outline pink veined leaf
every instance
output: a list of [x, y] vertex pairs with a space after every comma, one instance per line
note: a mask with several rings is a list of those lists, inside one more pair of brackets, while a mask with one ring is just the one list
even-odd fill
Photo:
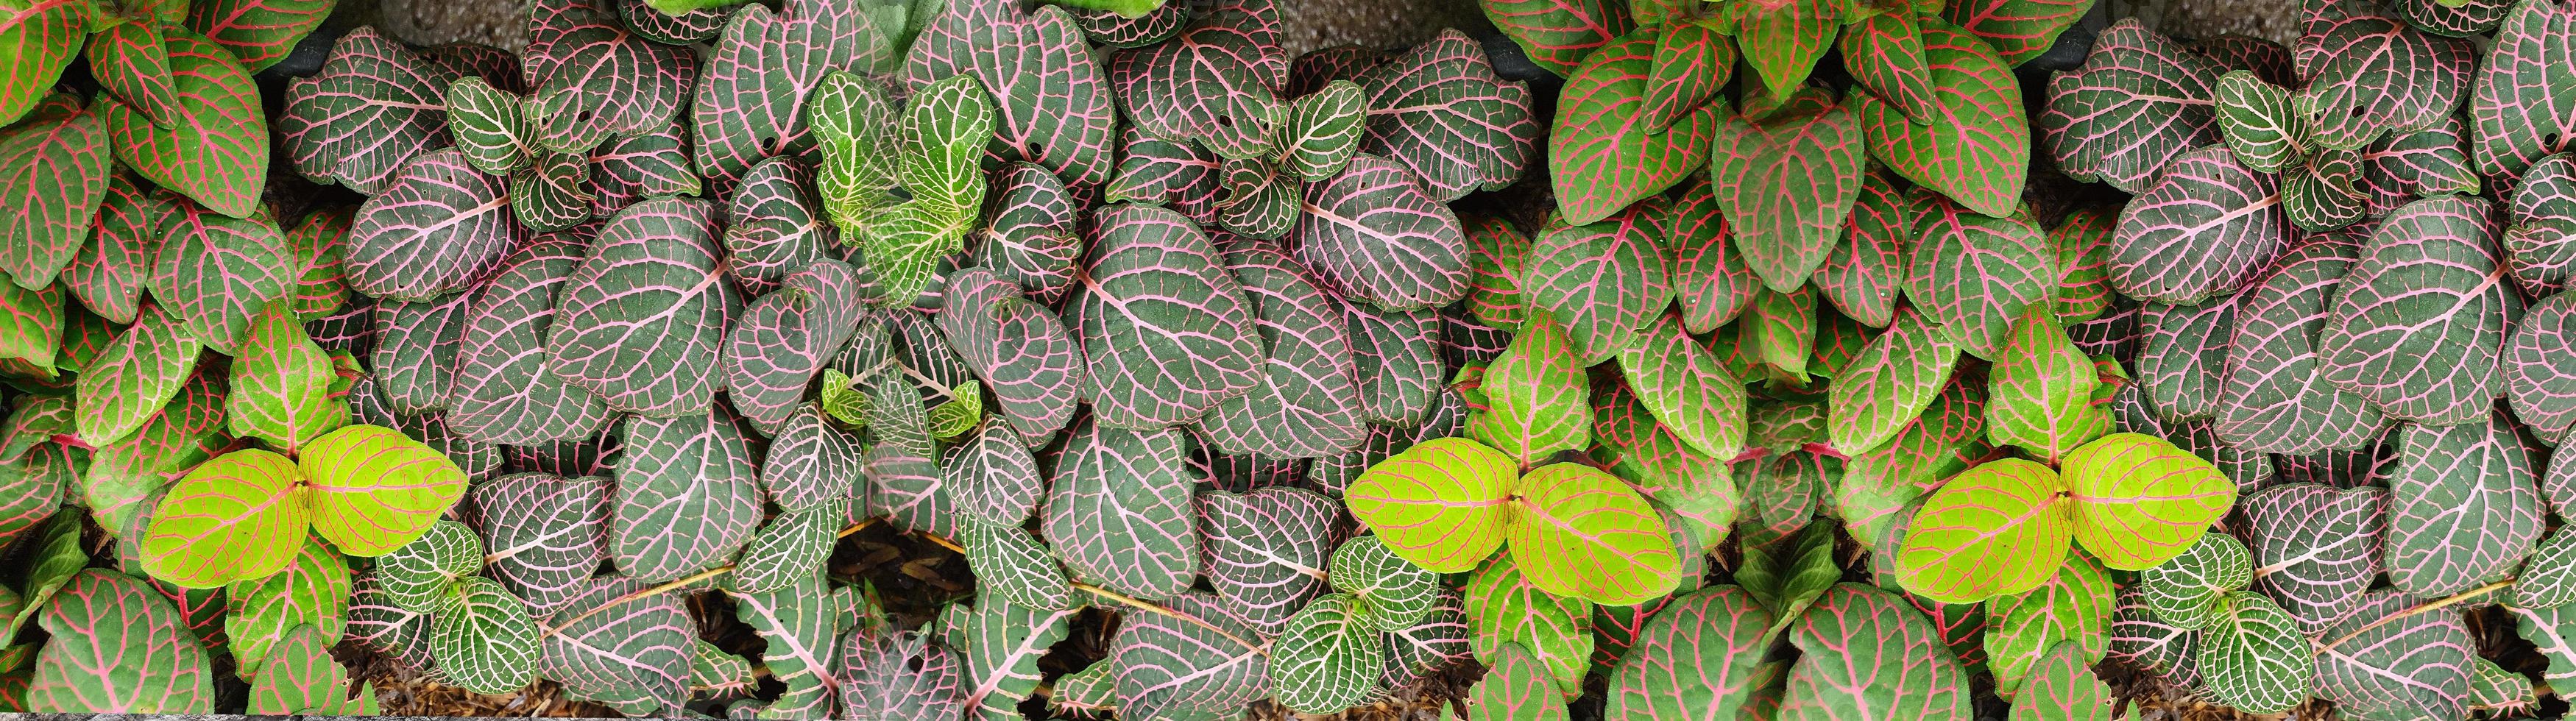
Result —
[[2222, 70], [2247, 70], [2266, 82], [2286, 88], [2295, 88], [2303, 84], [2294, 69], [2290, 50], [2281, 44], [2267, 39], [2235, 34], [2224, 34], [2191, 43], [2187, 49], [2218, 64]]
[[[1033, 161], [1059, 176], [1070, 186], [1096, 186], [1110, 180], [1114, 167], [1113, 142], [1117, 140], [1117, 114], [1108, 80], [1084, 39], [1075, 14], [1042, 6], [1029, 13], [1007, 0], [960, 0], [922, 31], [905, 62], [904, 79], [916, 90], [938, 79], [961, 74], [975, 76], [996, 101], [995, 142], [987, 148], [1002, 161]], [[1178, 22], [1187, 12], [1158, 10], [1148, 15]]]
[[1424, 421], [1448, 372], [1441, 355], [1444, 312], [1431, 309], [1401, 312], [1381, 311], [1363, 302], [1341, 303], [1357, 368], [1357, 379], [1364, 416], [1372, 423], [1410, 426]]
[[528, 604], [532, 617], [543, 621], [580, 598], [589, 587], [592, 573], [606, 557], [604, 542], [610, 509], [607, 502], [613, 494], [603, 477], [568, 478], [545, 473], [514, 473], [490, 481], [472, 490], [471, 502], [483, 519], [482, 539], [491, 557], [485, 564], [505, 587]]
[[1166, 2], [1138, 17], [1132, 18], [1124, 17], [1113, 11], [1081, 8], [1070, 5], [1065, 6], [1085, 35], [1094, 44], [1110, 48], [1131, 48], [1163, 42], [1179, 32], [1189, 21], [1189, 4]]
[[1270, 678], [1269, 660], [1250, 629], [1232, 617], [1215, 595], [1193, 591], [1170, 599], [1166, 604], [1181, 616], [1149, 614], [1121, 626], [1110, 641], [1110, 660], [1118, 665], [1114, 681], [1121, 716], [1157, 717], [1167, 713], [1217, 712], [1236, 710], [1265, 694]]
[[639, 580], [657, 582], [672, 580], [727, 563], [754, 534], [762, 516], [760, 491], [748, 439], [732, 413], [719, 406], [703, 415], [677, 418], [630, 417], [618, 425], [623, 450], [611, 474], [617, 492], [609, 534], [609, 549], [619, 569]]
[[210, 348], [229, 353], [248, 326], [251, 315], [271, 300], [285, 295], [296, 274], [283, 236], [268, 218], [237, 219], [194, 206], [172, 221], [158, 252], [151, 281], [154, 298], [162, 300], [188, 333]]
[[1705, 165], [1726, 109], [1712, 102], [1678, 120], [1662, 132], [1647, 132], [1635, 122], [1645, 107], [1656, 42], [1654, 37], [1642, 33], [1625, 36], [1588, 55], [1561, 92], [1546, 154], [1560, 212], [1568, 223], [1583, 224], [1599, 221], [1640, 199], [1667, 190]]
[[2508, 574], [2536, 547], [2542, 535], [2546, 511], [2536, 490], [2537, 455], [2523, 444], [2511, 419], [2493, 412], [2483, 418], [2447, 427], [2405, 425], [2397, 432], [2398, 461], [2383, 473], [2390, 485], [2380, 556], [2391, 583], [2402, 591], [2435, 598], [2467, 591], [2489, 579]]
[[512, 214], [503, 178], [474, 171], [459, 150], [440, 150], [417, 156], [361, 207], [351, 233], [345, 265], [352, 287], [372, 297], [398, 301], [424, 301], [466, 289], [516, 246], [523, 231]]
[[1219, 491], [1201, 491], [1196, 504], [1205, 560], [1204, 572], [1219, 598], [1232, 606], [1232, 615], [1248, 624], [1262, 641], [1279, 635], [1288, 620], [1313, 597], [1328, 591], [1323, 574], [1332, 551], [1332, 526], [1341, 510], [1338, 501], [1315, 492], [1294, 488], [1274, 487], [1238, 494]]
[[1660, 235], [1671, 208], [1661, 201], [1642, 202], [1603, 221], [1579, 226], [1558, 224], [1544, 230], [1534, 242], [1528, 267], [1524, 268], [1520, 282], [1533, 308], [1548, 310], [1563, 323], [1577, 361], [1586, 366], [1599, 363], [1635, 342], [1636, 336], [1672, 302], [1675, 292]]
[[1075, 579], [1139, 598], [1160, 599], [1184, 597], [1203, 564], [1202, 546], [1191, 501], [1193, 482], [1184, 466], [1187, 434], [1177, 427], [1139, 433], [1105, 427], [1087, 417], [1076, 421], [1063, 454], [1057, 459], [1049, 481], [1050, 492], [1041, 517], [1040, 532]]
[[2435, 127], [2458, 106], [2476, 68], [2475, 46], [2465, 39], [2428, 36], [2356, 3], [2324, 3], [2322, 22], [2303, 22], [2300, 52], [2314, 54], [2300, 63], [2308, 83], [2292, 97], [2293, 112], [2306, 120], [2312, 142], [2333, 150], [2360, 150], [2385, 132]]
[[143, 581], [103, 569], [82, 570], [45, 606], [38, 623], [64, 641], [51, 645], [35, 659], [34, 680], [25, 697], [31, 712], [208, 713], [215, 707], [211, 673], [205, 648], [194, 642], [177, 610]]
[[2368, 442], [2388, 421], [2365, 397], [2342, 390], [2325, 380], [2316, 339], [2327, 324], [2336, 289], [2360, 257], [2360, 248], [2350, 240], [2328, 236], [2290, 249], [2239, 298], [2235, 331], [2229, 345], [2226, 386], [2221, 392], [2215, 432], [2222, 441], [2248, 450], [2294, 455], [2357, 447]]
[[1271, 0], [1218, 0], [1195, 7], [1190, 24], [1172, 41], [1112, 54], [1105, 75], [1120, 100], [1119, 106], [1138, 129], [1154, 136], [1192, 142], [1222, 157], [1245, 158], [1269, 152], [1274, 114], [1282, 105], [1275, 92], [1286, 84], [1291, 59], [1281, 47], [1280, 17]]
[[2249, 520], [2247, 542], [2256, 571], [2251, 587], [2276, 602], [2314, 637], [2355, 608], [2383, 568], [2378, 550], [2386, 523], [2387, 489], [2373, 487], [2345, 490], [2309, 483], [2291, 483], [2264, 489], [2241, 498], [2240, 505]]
[[374, 319], [378, 343], [367, 359], [383, 398], [391, 410], [401, 415], [416, 416], [446, 409], [455, 383], [458, 355], [466, 333], [466, 320], [474, 294], [461, 292], [426, 301], [378, 303]]
[[2214, 417], [2220, 402], [2220, 392], [2229, 374], [2226, 363], [2235, 328], [2239, 296], [2229, 295], [2196, 305], [2147, 304], [2142, 321], [2147, 334], [2134, 369], [2157, 418], [2167, 421]]
[[[806, 99], [823, 83], [826, 73], [837, 68], [871, 70], [890, 59], [874, 16], [852, 3], [794, 0], [773, 13], [767, 6], [740, 8], [733, 12], [705, 65], [687, 112], [692, 124], [696, 169], [720, 195], [732, 192], [733, 185], [766, 158], [788, 154], [818, 164], [817, 138], [809, 132]], [[644, 46], [658, 52], [678, 50], [683, 70], [696, 69], [688, 51], [645, 42], [640, 38], [620, 39], [617, 52], [632, 52], [627, 46]]]
[[462, 338], [456, 357], [446, 419], [452, 430], [470, 440], [521, 445], [535, 445], [588, 438], [613, 420], [606, 404], [588, 391], [576, 388], [548, 369], [546, 346], [556, 315], [556, 298], [588, 251], [589, 232], [579, 230], [545, 235], [505, 260], [492, 279], [475, 290], [461, 322]]
[[109, 148], [110, 132], [99, 107], [85, 108], [69, 95], [54, 95], [37, 107], [23, 123], [0, 133], [0, 188], [6, 188], [6, 201], [17, 210], [0, 226], [0, 265], [19, 286], [32, 289], [49, 286], [79, 250], [108, 193], [114, 169]]
[[2083, 0], [1980, 0], [1950, 4], [1943, 10], [1944, 19], [1977, 36], [1996, 48], [1997, 53], [2007, 65], [2019, 65], [2046, 52], [2064, 30], [2071, 26], [2091, 8], [2091, 3]]
[[2436, 35], [2455, 37], [2467, 37], [2486, 33], [2495, 29], [2517, 3], [2509, 0], [2467, 0], [2456, 5], [2425, 0], [2396, 0], [2384, 8], [2417, 30]]
[[2469, 131], [2463, 116], [2449, 114], [2441, 125], [2431, 128], [2387, 135], [2362, 152], [2363, 174], [2360, 184], [2371, 198], [2366, 215], [2382, 216], [2417, 197], [2430, 197], [2445, 194], [2475, 194], [2482, 184], [2470, 166], [2465, 139]]
[[336, 183], [365, 194], [374, 194], [421, 153], [450, 145], [443, 95], [452, 75], [440, 66], [369, 27], [360, 27], [339, 38], [318, 75], [289, 80], [285, 100], [287, 107], [278, 120], [277, 133], [298, 173], [318, 183]]
[[1737, 250], [1772, 290], [1785, 293], [1803, 286], [1828, 255], [1860, 192], [1867, 163], [1862, 131], [1849, 108], [1835, 103], [1829, 92], [1801, 91], [1764, 117], [1730, 116], [1721, 128], [1710, 172], [1714, 181], [1713, 194], [1726, 216], [1733, 219]]
[[1082, 350], [1058, 316], [1018, 294], [1016, 288], [979, 269], [952, 274], [944, 296], [948, 308], [937, 317], [939, 329], [953, 347], [965, 349], [963, 358], [999, 402], [1001, 415], [1022, 435], [1033, 438], [1051, 436], [1071, 420], [1085, 382]]
[[1362, 403], [1348, 330], [1341, 322], [1343, 299], [1320, 289], [1308, 270], [1273, 243], [1239, 238], [1223, 249], [1227, 269], [1241, 286], [1249, 304], [1254, 327], [1267, 350], [1259, 382], [1247, 393], [1218, 403], [1196, 426], [1217, 450], [1228, 454], [1283, 458], [1335, 457], [1357, 446], [1365, 437]]
[[[531, 9], [528, 42], [522, 56], [522, 79], [546, 111], [530, 128], [540, 144], [559, 152], [587, 152], [610, 137], [652, 133], [666, 126], [682, 110], [701, 65], [687, 49], [661, 45], [628, 31], [599, 0], [543, 0]], [[712, 88], [718, 84], [710, 78], [701, 88]]]
[[628, 698], [675, 708], [687, 698], [690, 678], [690, 643], [695, 623], [678, 597], [666, 594], [652, 595], [638, 593], [651, 584], [619, 575], [604, 575], [577, 585], [574, 599], [556, 611], [556, 618], [568, 619], [542, 636], [539, 669], [543, 677], [563, 683], [569, 692], [607, 698]]
[[740, 294], [720, 274], [717, 243], [710, 235], [711, 209], [705, 201], [671, 198], [636, 203], [608, 221], [592, 244], [591, 251], [556, 298], [557, 315], [547, 343], [551, 371], [606, 401], [613, 410], [663, 417], [703, 413], [714, 402], [723, 331], [742, 310]]
[[55, 82], [79, 53], [89, 33], [88, 20], [92, 12], [89, 4], [76, 0], [40, 0], [15, 6], [4, 16], [0, 16], [0, 36], [15, 50], [0, 62], [0, 126], [14, 124], [39, 104], [52, 90]]
[[299, 40], [319, 27], [337, 4], [337, 0], [220, 0], [213, 2], [190, 4], [186, 26], [231, 51], [250, 73], [259, 72], [285, 59]]
[[2561, 155], [2545, 158], [2531, 166], [2508, 196], [2502, 244], [2508, 271], [2533, 296], [2564, 286], [2576, 273], [2576, 155]]
[[1813, 276], [1813, 283], [1841, 314], [1867, 327], [1886, 327], [1892, 322], [1904, 276], [1908, 272], [1910, 247], [1914, 242], [1914, 229], [1924, 212], [1934, 206], [1930, 194], [1899, 191], [1876, 173], [1865, 176], [1848, 220], [1842, 225], [1840, 241], [1832, 246]]
[[1084, 398], [1092, 403], [1099, 422], [1113, 428], [1151, 429], [1193, 421], [1220, 401], [1252, 389], [1263, 353], [1238, 282], [1224, 270], [1215, 248], [1193, 222], [1169, 210], [1123, 204], [1098, 211], [1086, 268], [1064, 313], [1065, 325], [1080, 342], [1085, 360]]
[[2289, 240], [2276, 175], [2251, 171], [2228, 147], [2213, 144], [2184, 153], [2167, 164], [2160, 178], [2122, 209], [2111, 239], [2110, 281], [2121, 293], [2144, 300], [2175, 304], [2197, 304], [2212, 297], [2234, 292]]
[[84, 53], [90, 64], [93, 76], [106, 91], [159, 126], [169, 129], [185, 119], [175, 92], [164, 36], [157, 24], [148, 22], [126, 22], [93, 34]]
[[2576, 70], [2569, 67], [2576, 58], [2576, 14], [2550, 3], [2516, 3], [2497, 28], [2494, 45], [2471, 84], [2467, 113], [2471, 123], [2469, 137], [2473, 166], [2479, 174], [2497, 183], [2511, 183], [2545, 156], [2576, 145]]
[[1054, 174], [1038, 164], [1024, 162], [1011, 164], [994, 179], [994, 191], [987, 193], [987, 225], [979, 234], [982, 242], [973, 250], [977, 263], [992, 271], [996, 277], [1016, 283], [1043, 302], [1058, 300], [1070, 287], [1082, 247], [1077, 221], [1078, 199]]
[[769, 426], [785, 421], [804, 398], [806, 386], [857, 329], [860, 310], [858, 273], [840, 260], [818, 259], [785, 278], [783, 286], [751, 303], [727, 332], [721, 366], [728, 395], [737, 410], [756, 425]]
[[592, 185], [595, 192], [594, 217], [606, 218], [629, 205], [647, 198], [668, 195], [696, 195], [702, 192], [702, 184], [690, 159], [690, 133], [684, 121], [676, 119], [662, 130], [613, 138], [600, 144], [590, 155]]
[[[1335, 80], [1357, 81], [1372, 69], [1393, 59], [1394, 55], [1385, 51], [1358, 45], [1342, 45], [1310, 51], [1298, 56], [1292, 64], [1288, 82], [1283, 91], [1283, 97], [1299, 98], [1321, 90]], [[1175, 8], [1176, 4], [1166, 3], [1165, 8]]]
[[1103, 192], [1103, 202], [1130, 201], [1169, 208], [1199, 222], [1214, 224], [1222, 186], [1219, 180], [1220, 160], [1193, 144], [1148, 138], [1131, 126], [1122, 132], [1122, 158], [1115, 175]]
[[[1695, 179], [1684, 191], [1668, 215], [1661, 240], [1673, 260], [1675, 290], [1684, 325], [1692, 334], [1704, 334], [1731, 322], [1750, 306], [1757, 290], [1763, 287], [1760, 279], [1737, 252], [1731, 226], [1712, 192], [1711, 183]], [[1911, 225], [1903, 232], [1911, 235]]]
[[2479, 199], [2448, 196], [2409, 204], [2384, 220], [2340, 285], [2324, 329], [2315, 337], [2321, 375], [2334, 385], [2368, 398], [2391, 417], [2431, 424], [2460, 424], [2483, 416], [2504, 388], [2496, 363], [2509, 328], [2522, 316], [2523, 299], [2506, 285], [2493, 247], [2492, 204]]
[[100, 109], [118, 161], [161, 186], [177, 191], [236, 219], [252, 215], [266, 181], [271, 145], [265, 111], [255, 85], [234, 57], [221, 46], [189, 32], [176, 31], [166, 39], [175, 99], [191, 121], [171, 129], [160, 128], [139, 112], [111, 99]]
[[701, 7], [677, 14], [665, 13], [655, 8], [650, 0], [619, 0], [618, 9], [621, 20], [639, 35], [664, 44], [684, 46], [700, 42], [711, 42], [720, 35], [734, 8], [728, 7]]
[[84, 306], [113, 323], [131, 323], [136, 317], [165, 226], [183, 212], [187, 201], [173, 192], [143, 189], [128, 174], [118, 173], [110, 175], [106, 193], [87, 241], [72, 257], [62, 276], [65, 285]]
[[419, 50], [422, 59], [444, 74], [438, 84], [442, 88], [450, 81], [468, 76], [480, 77], [495, 88], [507, 93], [524, 95], [527, 90], [520, 57], [507, 50], [469, 42], [457, 42], [430, 46]]
[[1304, 211], [1294, 231], [1295, 255], [1325, 282], [1358, 301], [1391, 311], [1408, 311], [1447, 304], [1465, 296], [1470, 285], [1465, 236], [1455, 213], [1425, 190], [1419, 178], [1401, 164], [1385, 158], [1360, 153], [1331, 179], [1305, 185]]
[[[1785, 99], [1798, 91], [1832, 43], [1844, 17], [1839, 3], [1822, 0], [1780, 0], [1772, 2], [1733, 3], [1721, 9], [1718, 20], [1731, 25], [1746, 63], [1772, 99]], [[1744, 93], [1749, 98], [1757, 94]]]
[[2533, 304], [2504, 344], [2502, 370], [2506, 396], [2516, 417], [2541, 434], [2563, 434], [2576, 427], [2576, 365], [2566, 361], [2576, 357], [2576, 326], [2571, 326], [2571, 319], [2576, 319], [2576, 296], [2562, 293]]
[[2363, 594], [2356, 609], [2325, 630], [2327, 643], [2318, 653], [2313, 684], [2319, 696], [2354, 714], [2447, 716], [2467, 713], [2471, 664], [2479, 659], [2472, 630], [2458, 614], [2410, 613], [2426, 600], [2399, 591], [2382, 590]]
[[2185, 150], [2220, 142], [2213, 92], [2223, 67], [2133, 20], [2123, 20], [2100, 33], [2083, 67], [2055, 76], [2048, 84], [2046, 107], [2033, 121], [2041, 132], [2039, 142], [2071, 178], [2100, 181], [2127, 192], [2144, 192], [2171, 159]]
[[1476, 190], [1498, 190], [1517, 181], [1537, 151], [1536, 142], [1545, 131], [1532, 116], [1533, 102], [1524, 83], [1500, 79], [1487, 59], [1482, 47], [1464, 33], [1451, 29], [1358, 76], [1357, 82], [1368, 92], [1368, 122], [1363, 151], [1392, 159], [1412, 169], [1435, 200], [1448, 203]]
[[1869, 155], [1900, 175], [1940, 192], [1981, 213], [1998, 217], [2012, 213], [2026, 181], [2031, 123], [2022, 112], [2022, 94], [2008, 67], [1981, 39], [1943, 23], [1927, 22], [1922, 29], [1926, 57], [1939, 110], [1930, 125], [1916, 125], [1896, 108], [1865, 92], [1852, 98], [1856, 119], [1867, 132]]
[[1951, 718], [1969, 713], [1968, 680], [1952, 654], [1942, 652], [1942, 638], [1925, 618], [1892, 593], [1848, 582], [1829, 589], [1788, 630], [1789, 641], [1807, 653], [1790, 669], [1781, 713], [1796, 719], [1812, 713], [1825, 717], [1861, 719]]
[[1560, 76], [1572, 77], [1588, 55], [1597, 49], [1617, 42], [1636, 27], [1627, 3], [1610, 0], [1482, 0], [1486, 17], [1523, 49], [1532, 62]]

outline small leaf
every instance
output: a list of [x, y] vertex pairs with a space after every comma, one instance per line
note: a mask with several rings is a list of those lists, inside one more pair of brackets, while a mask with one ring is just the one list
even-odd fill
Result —
[[1317, 598], [1286, 623], [1286, 631], [1272, 644], [1274, 697], [1283, 705], [1300, 713], [1335, 713], [1361, 703], [1375, 683], [1377, 671], [1384, 665], [1384, 647], [1376, 637], [1376, 627], [1370, 626], [1368, 608], [1353, 596], [1336, 593]]
[[1497, 556], [1478, 568], [1465, 584], [1466, 616], [1473, 631], [1471, 646], [1473, 657], [1482, 663], [1495, 664], [1506, 648], [1519, 647], [1534, 656], [1545, 668], [1562, 700], [1580, 694], [1596, 638], [1585, 625], [1592, 616], [1594, 603], [1579, 597], [1561, 597], [1547, 593], [1530, 584], [1507, 556]]
[[[1547, 313], [1537, 311], [1513, 337], [1511, 346], [1486, 369], [1484, 385], [1487, 409], [1470, 415], [1465, 434], [1490, 448], [1500, 449], [1513, 466], [1532, 467], [1557, 451], [1586, 449], [1591, 437], [1588, 385], [1567, 339]], [[1452, 564], [1436, 565], [1413, 558], [1428, 567], [1439, 568]]]
[[2048, 581], [2033, 590], [2011, 597], [1998, 596], [1988, 602], [1988, 612], [1995, 622], [1986, 636], [1985, 648], [1988, 665], [1996, 675], [2000, 695], [2016, 697], [2051, 648], [2063, 642], [2075, 643], [2085, 663], [2097, 662], [2107, 647], [2105, 628], [2116, 589], [2103, 567], [2085, 554], [2071, 554]]
[[1343, 288], [1350, 297], [1389, 311], [1407, 311], [1449, 304], [1466, 295], [1470, 282], [1466, 236], [1454, 212], [1426, 191], [1419, 176], [1393, 160], [1365, 153], [1354, 155], [1337, 176], [1304, 185], [1304, 213], [1298, 218], [1293, 235], [1296, 256], [1324, 280]]
[[348, 406], [331, 397], [331, 386], [339, 379], [328, 357], [311, 341], [292, 313], [291, 300], [273, 301], [252, 321], [240, 355], [232, 362], [231, 375], [234, 386], [227, 398], [227, 418], [234, 435], [257, 437], [290, 452], [350, 422]]
[[1831, 47], [1836, 32], [1843, 19], [1840, 4], [1826, 0], [1793, 0], [1776, 4], [1733, 4], [1720, 19], [1732, 24], [1746, 63], [1754, 70], [1773, 99], [1786, 99], [1799, 90], [1813, 67]]
[[1829, 388], [1829, 435], [1834, 448], [1855, 457], [1873, 452], [1897, 438], [1943, 394], [1961, 349], [1938, 328], [1929, 325], [1922, 315], [1910, 308], [1896, 311], [1887, 331], [1871, 339]]
[[468, 576], [442, 598], [431, 623], [431, 649], [442, 673], [461, 687], [476, 693], [503, 694], [514, 692], [534, 681], [539, 652], [537, 631], [523, 604], [491, 579]]
[[1637, 342], [1637, 337], [1676, 295], [1659, 235], [1669, 208], [1660, 202], [1644, 202], [1597, 222], [1581, 226], [1552, 224], [1536, 238], [1519, 281], [1533, 308], [1548, 311], [1563, 325], [1576, 360], [1585, 366], [1597, 365]]
[[[1413, 170], [1433, 199], [1450, 203], [1475, 190], [1499, 190], [1516, 182], [1536, 155], [1538, 139], [1546, 131], [1532, 115], [1535, 104], [1524, 83], [1499, 77], [1481, 46], [1466, 33], [1444, 30], [1406, 52], [1359, 74], [1356, 80], [1366, 91], [1366, 135], [1361, 150], [1393, 160]], [[1331, 93], [1329, 85], [1323, 94], [1302, 96], [1296, 102], [1298, 116], [1303, 117], [1310, 102]], [[1301, 174], [1309, 180], [1320, 180], [1314, 174]]]
[[484, 547], [472, 529], [457, 521], [442, 519], [420, 537], [379, 557], [374, 568], [374, 578], [385, 597], [398, 606], [419, 612], [434, 613], [452, 587], [466, 577], [476, 575], [483, 567]]
[[298, 540], [299, 550], [284, 570], [264, 578], [238, 580], [227, 586], [223, 631], [237, 662], [236, 673], [249, 677], [259, 672], [270, 659], [270, 651], [294, 629], [308, 624], [317, 627], [327, 639], [341, 636], [347, 606], [353, 592], [351, 575], [341, 554], [320, 540], [308, 537]]
[[1443, 588], [1438, 575], [1395, 555], [1376, 535], [1357, 535], [1332, 552], [1329, 569], [1332, 588], [1349, 596], [1353, 613], [1361, 625], [1378, 631], [1398, 632], [1419, 623], [1435, 609]]
[[2222, 619], [2226, 609], [2219, 603], [2227, 593], [2246, 589], [2255, 578], [2253, 558], [2243, 543], [2225, 534], [2206, 534], [2186, 552], [2143, 572], [2137, 585], [2145, 599], [2148, 610], [2160, 621], [2181, 628], [2198, 630]]
[[2307, 639], [2300, 634], [2296, 622], [2265, 597], [2241, 591], [2227, 598], [2233, 610], [2221, 621], [2203, 632], [2198, 664], [2216, 700], [2249, 713], [2283, 713], [2306, 699], [2314, 662]]
[[2073, 641], [2060, 641], [2032, 666], [2026, 686], [2014, 699], [2011, 713], [2014, 717], [2044, 721], [2110, 721], [2112, 708], [2111, 690], [2090, 668], [2084, 647]]
[[1744, 383], [1727, 372], [1713, 353], [1687, 334], [1681, 318], [1668, 313], [1642, 331], [1637, 341], [1618, 353], [1619, 368], [1627, 385], [1662, 426], [1699, 453], [1713, 459], [1730, 460], [1743, 450], [1746, 427], [1742, 410], [1745, 404]]
[[1507, 643], [1500, 646], [1491, 660], [1485, 675], [1469, 691], [1464, 701], [1467, 721], [1562, 721], [1569, 718], [1566, 703], [1550, 684], [1549, 669], [1519, 644]]

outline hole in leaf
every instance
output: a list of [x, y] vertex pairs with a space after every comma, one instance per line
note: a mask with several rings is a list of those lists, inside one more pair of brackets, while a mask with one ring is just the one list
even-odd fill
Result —
[[1224, 127], [1231, 128], [1234, 124], [1230, 116], [1221, 116], [1216, 117], [1216, 122], [1219, 126]]
[[2555, 149], [2559, 147], [2560, 139], [2560, 133], [2552, 132], [2544, 135], [2542, 140], [2541, 147], [2548, 149]]
[[922, 670], [927, 660], [921, 655], [911, 655], [907, 660], [907, 666], [909, 671], [918, 672]]
[[593, 111], [587, 110], [577, 113], [577, 120], [583, 122], [587, 122], [591, 120], [593, 116]]
[[2366, 110], [2365, 106], [2359, 105], [2355, 105], [2350, 110], [2350, 116], [2355, 118], [2362, 116]]

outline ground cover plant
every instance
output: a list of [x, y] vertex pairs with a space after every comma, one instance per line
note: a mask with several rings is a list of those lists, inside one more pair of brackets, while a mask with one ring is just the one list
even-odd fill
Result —
[[[371, 27], [324, 30], [333, 0], [0, 0], [0, 187], [26, 211], [0, 223], [0, 399], [0, 711], [374, 715], [423, 690], [576, 701], [605, 714], [746, 718], [1190, 720], [1434, 707], [1472, 719], [2103, 719], [2156, 702], [2400, 721], [2549, 715], [2576, 674], [2576, 459], [2551, 453], [2576, 424], [2567, 281], [2576, 196], [2576, 16], [2551, 3], [2307, 0], [2295, 47], [2235, 36], [2180, 42], [2131, 21], [2080, 29], [2089, 1], [1481, 0], [1496, 38], [1450, 28], [1409, 49], [1331, 48], [1291, 57], [1274, 0], [537, 0], [525, 51], [407, 45]], [[932, 549], [897, 572], [854, 571], [866, 538]]]

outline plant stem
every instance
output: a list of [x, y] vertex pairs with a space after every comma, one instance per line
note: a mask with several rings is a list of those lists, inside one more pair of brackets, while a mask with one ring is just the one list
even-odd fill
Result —
[[2515, 579], [2506, 579], [2475, 588], [2446, 598], [2420, 604], [2406, 610], [2380, 619], [2324, 644], [2323, 648], [2332, 649], [2364, 633], [2404, 618], [2466, 602], [2511, 586], [2515, 583]]
[[[576, 616], [560, 624], [547, 628], [540, 638], [559, 635], [562, 630], [615, 606], [659, 595], [725, 574], [735, 569], [735, 565], [728, 564], [669, 582], [626, 594]], [[876, 519], [871, 518], [852, 524], [840, 531], [837, 537], [846, 537], [873, 523]]]
[[1136, 598], [1094, 585], [1074, 580], [1071, 587], [1129, 606], [1152, 613], [1182, 620], [1217, 634], [1252, 651], [1266, 655], [1266, 649], [1236, 636], [1224, 629], [1197, 617], [1177, 611], [1165, 606]]

